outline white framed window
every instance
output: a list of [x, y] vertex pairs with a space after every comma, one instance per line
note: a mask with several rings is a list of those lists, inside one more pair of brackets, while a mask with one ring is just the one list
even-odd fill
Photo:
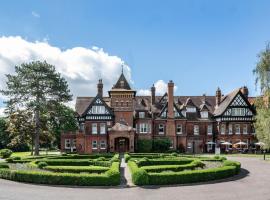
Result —
[[97, 134], [97, 123], [92, 123], [92, 134]]
[[92, 114], [105, 114], [106, 112], [105, 106], [92, 106], [91, 111]]
[[182, 134], [182, 125], [181, 124], [177, 124], [176, 130], [177, 132], [177, 134]]
[[76, 149], [76, 139], [73, 139], [72, 144], [72, 148], [75, 149]]
[[84, 123], [80, 123], [79, 126], [80, 131], [83, 132], [85, 131], [85, 127]]
[[192, 113], [196, 112], [196, 107], [187, 107], [186, 113], [187, 112], [192, 112]]
[[159, 124], [159, 134], [164, 134], [164, 124]]
[[65, 149], [70, 149], [71, 147], [71, 140], [69, 139], [65, 139]]
[[170, 149], [173, 149], [174, 148], [174, 144], [173, 140], [170, 140]]
[[100, 143], [100, 149], [106, 149], [106, 141], [105, 140], [101, 140]]
[[243, 108], [232, 108], [231, 112], [232, 114], [232, 116], [245, 116], [245, 109]]
[[104, 123], [100, 123], [100, 134], [106, 134], [106, 124]]
[[140, 123], [139, 126], [140, 133], [148, 133], [149, 131], [149, 124], [147, 123]]
[[208, 135], [212, 135], [213, 129], [213, 128], [212, 124], [208, 124], [207, 129], [207, 133]]
[[203, 119], [208, 118], [208, 111], [202, 111], [201, 114], [201, 118], [205, 118]]
[[145, 118], [145, 112], [139, 112], [139, 118]]
[[212, 142], [211, 144], [212, 141], [208, 141], [207, 144], [207, 150], [208, 152], [212, 150], [213, 146]]
[[97, 149], [98, 148], [97, 141], [98, 140], [93, 140], [92, 143], [92, 149]]
[[232, 124], [229, 124], [229, 135], [232, 135], [233, 133], [233, 129]]
[[241, 130], [240, 132], [240, 125], [239, 124], [235, 124], [235, 134], [240, 134]]
[[248, 128], [247, 124], [244, 124], [243, 127], [243, 134], [248, 134]]
[[194, 135], [199, 135], [199, 125], [194, 125]]
[[225, 135], [226, 131], [226, 127], [225, 124], [222, 124], [221, 127], [221, 131], [220, 131], [222, 135]]

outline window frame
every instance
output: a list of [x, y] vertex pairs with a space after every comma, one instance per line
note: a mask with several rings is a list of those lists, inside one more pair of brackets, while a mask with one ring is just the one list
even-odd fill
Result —
[[[240, 135], [241, 133], [241, 129], [240, 124], [235, 124], [235, 128], [234, 126], [235, 130], [235, 134]], [[239, 130], [239, 131], [236, 130], [240, 129]]]
[[[96, 140], [92, 140], [92, 141], [91, 145], [92, 149], [98, 149], [98, 141]], [[96, 146], [95, 148], [94, 146], [94, 141]]]
[[[159, 124], [158, 128], [160, 136], [161, 134], [162, 136], [165, 132], [165, 128], [164, 124]], [[162, 132], [159, 130], [163, 129], [163, 131]], [[161, 126], [162, 126], [162, 127], [161, 128]]]
[[100, 134], [105, 135], [106, 133], [106, 123], [100, 123]]
[[193, 134], [196, 135], [200, 135], [200, 130], [198, 129], [200, 129], [199, 126], [200, 125], [195, 124], [193, 127]]
[[248, 134], [248, 125], [247, 124], [243, 124], [243, 134], [246, 135]]
[[232, 124], [229, 124], [228, 129], [228, 134], [231, 135], [233, 134], [233, 128]]
[[139, 118], [141, 119], [145, 118], [145, 112], [141, 111], [139, 113]]
[[[64, 143], [65, 141], [65, 149], [71, 149], [71, 139], [65, 139]], [[66, 145], [69, 144], [69, 147]], [[68, 142], [67, 143], [67, 141], [68, 141]]]
[[221, 124], [220, 133], [221, 135], [225, 135], [226, 133], [226, 125], [225, 124]]
[[[92, 134], [96, 135], [96, 134], [98, 134], [98, 130], [97, 130], [97, 123], [93, 123], [91, 124], [92, 130], [91, 130]], [[95, 127], [94, 126], [95, 125]], [[95, 128], [95, 129], [94, 129]], [[94, 131], [95, 130], [95, 131]]]
[[[180, 135], [183, 134], [183, 129], [182, 124], [177, 124], [176, 129], [176, 134]], [[181, 131], [178, 131], [179, 128]]]
[[[106, 149], [107, 147], [106, 140], [101, 140], [100, 143], [100, 149]], [[104, 142], [104, 147], [102, 147], [103, 143], [101, 142]]]
[[[213, 125], [212, 124], [208, 124], [207, 127], [207, 135], [212, 135], [213, 133]], [[209, 127], [211, 127], [211, 132], [209, 131]]]

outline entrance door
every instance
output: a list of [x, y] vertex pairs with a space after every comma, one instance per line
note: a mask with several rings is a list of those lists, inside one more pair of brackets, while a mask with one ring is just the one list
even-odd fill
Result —
[[117, 152], [121, 152], [119, 153], [124, 152], [128, 152], [129, 150], [129, 139], [127, 138], [119, 137], [121, 138], [116, 138], [115, 141], [115, 151]]

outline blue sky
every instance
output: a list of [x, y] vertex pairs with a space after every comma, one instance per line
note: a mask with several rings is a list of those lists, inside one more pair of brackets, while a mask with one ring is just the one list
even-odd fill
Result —
[[256, 56], [265, 46], [266, 42], [270, 40], [270, 28], [269, 24], [270, 14], [270, 1], [236, 0], [219, 1], [215, 0], [194, 1], [170, 0], [165, 1], [143, 0], [130, 1], [124, 0], [107, 0], [85, 1], [79, 0], [73, 1], [49, 0], [43, 1], [29, 0], [27, 1], [1, 1], [0, 12], [0, 36], [20, 36], [28, 41], [47, 40], [49, 44], [64, 49], [80, 46], [88, 48], [94, 46], [102, 48], [109, 54], [117, 56], [126, 62], [131, 67], [131, 77], [134, 82], [133, 87], [137, 89], [141, 88], [146, 89], [158, 80], [173, 80], [177, 86], [176, 95], [201, 95], [205, 93], [213, 96], [218, 85], [226, 93], [238, 87], [245, 85], [249, 87], [251, 96], [259, 93], [255, 91], [253, 71], [257, 60]]

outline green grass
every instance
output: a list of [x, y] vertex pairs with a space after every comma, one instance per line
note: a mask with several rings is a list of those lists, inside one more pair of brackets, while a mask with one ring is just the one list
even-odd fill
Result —
[[[31, 156], [31, 152], [16, 152], [12, 153], [11, 157], [15, 157], [17, 156], [22, 158]], [[44, 151], [40, 151], [40, 155], [47, 155], [45, 154], [52, 155], [58, 155], [61, 153], [58, 151], [46, 151], [48, 152]]]

